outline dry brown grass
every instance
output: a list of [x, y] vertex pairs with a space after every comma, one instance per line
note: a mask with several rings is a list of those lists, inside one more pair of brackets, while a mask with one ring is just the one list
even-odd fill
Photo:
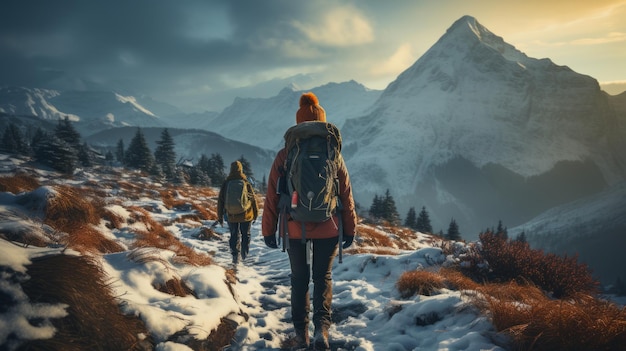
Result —
[[178, 198], [178, 194], [177, 190], [173, 189], [166, 189], [159, 191], [161, 198], [165, 207], [169, 209], [179, 208], [189, 203], [188, 200]]
[[143, 222], [147, 229], [145, 230], [135, 230], [137, 238], [133, 246], [134, 248], [141, 247], [152, 247], [170, 250], [176, 253], [179, 262], [198, 266], [205, 266], [214, 263], [209, 255], [197, 253], [196, 251], [182, 243], [159, 223], [153, 220], [147, 211], [141, 208], [134, 207], [130, 209], [133, 210], [135, 220]]
[[197, 211], [199, 215], [199, 218], [203, 220], [216, 220], [217, 218], [217, 210], [216, 205], [205, 207], [205, 204], [199, 204], [194, 202], [192, 205], [195, 211]]
[[398, 280], [396, 286], [402, 298], [408, 298], [417, 294], [428, 295], [436, 294], [443, 288], [462, 290], [470, 297], [470, 301], [490, 317], [493, 324], [498, 331], [509, 336], [511, 341], [507, 348], [513, 350], [563, 351], [570, 350], [626, 350], [626, 308], [590, 295], [579, 293], [567, 299], [552, 299], [540, 288], [529, 283], [519, 283], [515, 282], [478, 284], [455, 269], [442, 268], [439, 272], [434, 272], [421, 270], [405, 272]]
[[612, 303], [587, 295], [581, 294], [572, 298], [556, 300], [544, 297], [537, 299], [537, 293], [532, 293], [530, 297], [522, 300], [490, 297], [487, 299], [490, 313], [497, 330], [506, 333], [512, 337], [515, 350], [598, 350], [626, 350], [626, 310]]
[[47, 204], [45, 211], [45, 223], [58, 230], [70, 233], [77, 227], [80, 227], [86, 224], [95, 224], [99, 223], [100, 219], [99, 213], [94, 206], [88, 199], [85, 193], [74, 187], [66, 186], [55, 186], [54, 188], [57, 193]]
[[108, 222], [106, 225], [107, 228], [112, 229], [121, 229], [126, 224], [125, 219], [113, 212], [105, 208], [103, 208], [101, 216], [102, 219]]
[[466, 276], [461, 272], [455, 269], [447, 268], [441, 268], [438, 273], [443, 276], [445, 280], [447, 287], [454, 290], [477, 290], [481, 285], [477, 283], [470, 278]]
[[396, 227], [392, 229], [391, 233], [395, 235], [397, 238], [396, 242], [399, 249], [406, 250], [414, 249], [408, 245], [408, 243], [418, 238], [415, 231], [404, 227]]
[[25, 174], [16, 174], [16, 175], [4, 177], [0, 177], [0, 192], [10, 192], [16, 194], [22, 192], [31, 191], [37, 189], [40, 185], [39, 181], [33, 177], [29, 175]]
[[56, 255], [34, 259], [28, 267], [27, 275], [31, 278], [22, 284], [22, 289], [32, 302], [56, 304], [61, 303], [68, 305], [66, 317], [51, 321], [57, 330], [53, 338], [28, 341], [20, 347], [20, 350], [144, 350], [153, 348], [152, 342], [148, 339], [140, 340], [138, 335], [147, 334], [147, 329], [137, 317], [122, 314], [109, 286], [106, 282], [107, 278], [96, 262], [86, 256], [76, 256]]
[[95, 197], [89, 191], [75, 187], [65, 186], [55, 186], [56, 195], [46, 205], [44, 222], [57, 230], [68, 234], [66, 245], [80, 252], [98, 252], [102, 253], [119, 252], [123, 250], [122, 246], [112, 240], [106, 238], [93, 226], [99, 223], [102, 217], [106, 212], [104, 209], [104, 203], [100, 197]]
[[382, 255], [393, 256], [398, 255], [399, 251], [395, 249], [388, 248], [382, 247], [360, 247], [360, 246], [355, 248], [351, 247], [343, 251], [352, 254], [369, 254]]
[[102, 233], [94, 227], [90, 225], [84, 225], [73, 229], [68, 239], [68, 246], [82, 253], [111, 253], [124, 251], [123, 246], [112, 240], [104, 237]]
[[454, 269], [442, 268], [437, 271], [417, 270], [404, 272], [397, 281], [396, 287], [403, 298], [408, 298], [417, 294], [429, 296], [437, 294], [441, 289], [445, 288], [453, 290], [480, 290], [482, 286], [464, 275], [460, 272]]
[[226, 318], [222, 318], [220, 323], [216, 329], [212, 331], [208, 338], [204, 340], [191, 339], [185, 344], [195, 351], [213, 351], [226, 350], [228, 345], [230, 345], [238, 326], [237, 323]]
[[[126, 199], [135, 200], [145, 197], [162, 200], [165, 206], [172, 209], [182, 208], [192, 211], [176, 220], [188, 222], [190, 227], [202, 225], [201, 221], [215, 220], [217, 191], [212, 188], [201, 188], [186, 186], [166, 188], [151, 183], [140, 174], [119, 173], [101, 181], [86, 180], [80, 185], [70, 185], [58, 178], [43, 181], [55, 190], [55, 195], [45, 203], [43, 221], [53, 229], [55, 237], [62, 238], [62, 244], [88, 255], [79, 257], [61, 256], [35, 260], [27, 273], [32, 276], [24, 290], [34, 302], [60, 302], [68, 304], [68, 316], [54, 322], [58, 330], [54, 338], [45, 340], [33, 340], [21, 346], [20, 350], [146, 350], [154, 348], [150, 339], [140, 341], [137, 335], [148, 334], [139, 319], [122, 315], [98, 266], [88, 258], [94, 254], [122, 251], [121, 245], [104, 237], [96, 225], [104, 221], [108, 229], [125, 229], [140, 222], [145, 225], [145, 230], [134, 229], [137, 238], [131, 248], [149, 248], [172, 250], [175, 254], [167, 264], [184, 264], [200, 266], [212, 264], [213, 260], [208, 254], [200, 253], [183, 244], [160, 223], [154, 220], [151, 212], [153, 208], [142, 209], [125, 205]], [[236, 323], [225, 318], [206, 340], [196, 340], [185, 332], [174, 335], [170, 339], [186, 344], [194, 350], [218, 350], [229, 344], [237, 327]], [[0, 178], [0, 191], [24, 192], [34, 190], [41, 186], [33, 176], [22, 175]], [[177, 296], [196, 296], [183, 280], [173, 278], [161, 284], [155, 284], [154, 289]], [[122, 206], [132, 214], [127, 221], [106, 207], [112, 204]], [[225, 277], [232, 291], [237, 272], [229, 271]], [[132, 257], [133, 250], [128, 258], [142, 260], [140, 256]], [[115, 197], [109, 197], [109, 190], [115, 191]]]
[[442, 289], [446, 287], [445, 278], [441, 275], [433, 272], [421, 270], [417, 270], [413, 271], [408, 271], [403, 273], [398, 280], [396, 284], [396, 287], [400, 294], [404, 298], [408, 298], [418, 294], [429, 296], [437, 294]]
[[163, 283], [165, 284], [156, 285], [155, 288], [157, 290], [171, 295], [183, 297], [190, 295], [197, 297], [194, 291], [190, 288], [182, 281], [179, 279], [173, 278]]
[[359, 224], [356, 229], [359, 236], [361, 246], [373, 246], [389, 248], [393, 248], [395, 247], [390, 237], [386, 234], [372, 227]]

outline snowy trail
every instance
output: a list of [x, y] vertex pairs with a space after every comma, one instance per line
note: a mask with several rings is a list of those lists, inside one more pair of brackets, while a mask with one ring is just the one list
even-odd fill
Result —
[[[232, 345], [229, 350], [280, 350], [280, 345], [293, 331], [290, 316], [290, 271], [287, 253], [279, 249], [270, 249], [265, 246], [261, 233], [261, 216], [252, 226], [250, 250], [248, 257], [235, 267], [237, 281], [235, 287], [236, 298], [242, 307], [242, 311], [248, 315], [248, 321], [241, 320]], [[183, 233], [182, 240], [199, 251], [211, 252], [217, 264], [225, 268], [233, 268], [228, 242], [230, 234], [226, 223], [223, 227], [218, 226], [213, 230], [221, 234], [221, 240], [199, 240], [191, 237], [192, 232]], [[357, 342], [346, 343], [345, 337], [338, 334], [336, 328], [332, 328], [330, 335], [332, 350], [354, 350]], [[342, 313], [338, 310], [338, 315], [345, 316], [352, 314], [347, 311]]]
[[[346, 255], [341, 265], [336, 258], [333, 269], [333, 323], [329, 334], [332, 351], [366, 351], [383, 350], [394, 351], [417, 350], [504, 350], [493, 343], [497, 337], [489, 321], [470, 305], [461, 292], [444, 290], [441, 294], [433, 296], [418, 296], [402, 300], [394, 286], [402, 272], [419, 268], [432, 269], [432, 262], [443, 262], [445, 258], [439, 249], [426, 245], [419, 250], [402, 252], [395, 256], [366, 254]], [[236, 267], [235, 297], [241, 309], [249, 318], [237, 320], [239, 326], [229, 350], [245, 351], [260, 350], [279, 351], [283, 341], [293, 333], [290, 315], [290, 272], [287, 254], [280, 249], [270, 249], [265, 246], [261, 233], [261, 217], [252, 225], [250, 253], [244, 262], [240, 262]], [[228, 242], [230, 235], [226, 225], [214, 229], [222, 235], [218, 240], [200, 240], [193, 238], [194, 230], [181, 230], [180, 235], [182, 241], [200, 251], [212, 253], [217, 264], [227, 269], [233, 267]]]

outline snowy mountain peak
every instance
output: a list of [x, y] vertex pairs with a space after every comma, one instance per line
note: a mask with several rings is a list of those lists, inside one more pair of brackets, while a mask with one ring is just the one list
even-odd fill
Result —
[[447, 31], [446, 35], [441, 40], [443, 41], [448, 40], [456, 42], [462, 41], [472, 46], [477, 40], [484, 45], [490, 47], [499, 53], [504, 57], [511, 61], [525, 61], [528, 57], [511, 45], [505, 42], [502, 37], [496, 35], [478, 22], [474, 17], [466, 15], [457, 20]]
[[[564, 164], [574, 163], [584, 169], [575, 175], [589, 174], [590, 179], [562, 192], [573, 194], [594, 184], [596, 190], [604, 184], [623, 179], [626, 164], [619, 164], [616, 150], [620, 136], [611, 132], [611, 126], [617, 123], [606, 96], [602, 93], [596, 80], [546, 59], [530, 58], [480, 24], [474, 17], [465, 16], [455, 22], [429, 50], [388, 86], [366, 116], [345, 122], [342, 131], [343, 137], [357, 152], [346, 157], [353, 177], [357, 202], [370, 203], [373, 196], [391, 189], [401, 212], [424, 204], [442, 214], [443, 220], [472, 221], [473, 236], [490, 223], [507, 217], [503, 206], [494, 206], [501, 196], [514, 203], [510, 194], [498, 193], [507, 189], [506, 185], [521, 179], [520, 188], [529, 186], [525, 179], [557, 176]], [[538, 211], [532, 204], [551, 203], [540, 195], [528, 202], [528, 208], [516, 209], [507, 214]], [[485, 219], [475, 212], [482, 206], [485, 214], [496, 218]], [[469, 184], [470, 177], [475, 177], [476, 185]], [[567, 183], [563, 180], [550, 185]]]

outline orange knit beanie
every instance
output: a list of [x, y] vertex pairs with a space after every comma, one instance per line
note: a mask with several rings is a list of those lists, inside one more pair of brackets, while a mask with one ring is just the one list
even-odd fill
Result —
[[302, 94], [299, 101], [299, 105], [300, 107], [296, 114], [296, 120], [297, 124], [307, 121], [319, 121], [326, 122], [326, 114], [324, 109], [319, 104], [318, 98], [311, 92], [307, 92]]

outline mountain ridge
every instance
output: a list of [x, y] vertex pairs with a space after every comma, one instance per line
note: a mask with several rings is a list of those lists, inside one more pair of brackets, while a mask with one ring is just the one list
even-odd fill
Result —
[[[493, 183], [496, 176], [499, 183], [506, 183], [505, 179], [541, 177], [559, 187], [557, 173], [563, 175], [563, 162], [575, 162], [578, 168], [590, 175], [599, 188], [575, 192], [576, 196], [586, 196], [624, 178], [623, 163], [616, 155], [619, 150], [610, 146], [623, 135], [614, 133], [611, 126], [617, 122], [608, 100], [595, 79], [555, 64], [550, 59], [531, 59], [496, 36], [470, 16], [464, 16], [453, 24], [443, 36], [421, 57], [385, 89], [366, 117], [346, 121], [342, 133], [353, 151], [345, 159], [353, 175], [353, 188], [365, 190], [357, 194], [357, 201], [366, 202], [376, 194], [381, 194], [390, 188], [401, 212], [424, 205], [443, 215], [438, 219], [438, 226], [444, 227], [452, 217], [474, 237], [485, 226], [505, 216], [515, 225], [530, 217], [507, 216], [495, 203], [506, 201], [506, 194]], [[469, 194], [464, 188], [463, 171], [474, 175], [471, 185], [486, 192]], [[513, 173], [505, 177], [501, 171], [497, 176], [485, 166], [496, 164]], [[531, 215], [541, 209], [521, 208], [513, 202], [512, 207]], [[562, 192], [574, 191], [577, 184], [569, 184]], [[546, 199], [537, 194], [537, 203], [543, 203]]]

